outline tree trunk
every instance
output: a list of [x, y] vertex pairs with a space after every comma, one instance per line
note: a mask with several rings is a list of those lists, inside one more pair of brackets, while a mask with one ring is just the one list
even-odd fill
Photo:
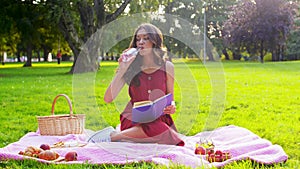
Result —
[[276, 57], [277, 54], [276, 49], [272, 49], [272, 61], [277, 61], [277, 55]]
[[228, 54], [226, 49], [223, 49], [222, 52], [224, 55], [226, 60], [230, 60], [229, 55], [230, 54]]
[[77, 61], [77, 59], [81, 50], [81, 48], [83, 45], [83, 41], [80, 39], [76, 30], [72, 19], [69, 12], [65, 10], [64, 9], [61, 17], [59, 21], [59, 27], [65, 39], [68, 43], [74, 55], [74, 60], [70, 73], [74, 73], [74, 68]]
[[43, 54], [44, 62], [47, 62], [48, 60], [48, 54], [50, 50], [48, 50], [46, 46], [43, 46]]
[[261, 63], [264, 63], [264, 47], [263, 40], [261, 41], [260, 52], [260, 59]]
[[81, 22], [83, 27], [84, 35], [85, 35], [83, 41], [86, 42], [91, 35], [95, 32], [94, 19], [94, 12], [92, 6], [88, 4], [89, 3], [85, 0], [81, 0], [83, 1], [79, 1], [77, 7], [78, 5], [78, 9], [80, 16]]
[[27, 46], [27, 53], [26, 51], [27, 55], [27, 60], [23, 66], [24, 67], [31, 67], [32, 65], [32, 45], [30, 41]]
[[38, 49], [37, 54], [38, 58], [38, 62], [41, 62], [40, 51]]
[[3, 55], [1, 51], [0, 58], [0, 63], [1, 61], [2, 65], [5, 65], [4, 57], [4, 53]]
[[87, 42], [83, 46], [76, 61], [76, 64], [72, 64], [74, 65], [72, 71], [73, 69], [72, 73], [76, 73], [93, 72], [97, 71], [99, 67], [98, 60], [98, 50], [100, 41], [98, 36], [91, 36]]
[[279, 61], [283, 61], [283, 59], [284, 47], [285, 46], [281, 45], [279, 47], [279, 52], [278, 57], [279, 55]]
[[187, 51], [186, 47], [184, 47], [183, 54], [183, 58], [187, 58]]
[[207, 55], [209, 59], [209, 61], [215, 61], [215, 60], [213, 56], [212, 49], [208, 49], [210, 50], [207, 50]]
[[241, 59], [241, 55], [239, 51], [233, 51], [233, 60], [240, 60]]
[[21, 59], [20, 52], [21, 54], [20, 49], [19, 51], [18, 49], [16, 54], [18, 62], [21, 62]]

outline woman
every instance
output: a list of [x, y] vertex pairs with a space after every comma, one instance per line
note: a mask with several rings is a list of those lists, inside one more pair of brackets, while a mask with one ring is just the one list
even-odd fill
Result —
[[120, 116], [121, 126], [121, 132], [116, 132], [110, 127], [102, 130], [100, 136], [93, 137], [89, 140], [95, 142], [102, 141], [127, 141], [153, 143], [179, 145], [183, 147], [184, 143], [180, 138], [172, 119], [171, 114], [175, 113], [176, 108], [173, 104], [164, 108], [163, 115], [153, 121], [145, 123], [135, 123], [131, 121], [132, 117], [132, 106], [135, 102], [147, 100], [154, 100], [167, 94], [174, 92], [174, 66], [171, 62], [167, 61], [164, 57], [166, 53], [163, 49], [163, 39], [161, 31], [158, 28], [151, 24], [141, 24], [135, 32], [129, 48], [123, 52], [125, 52], [131, 48], [139, 48], [139, 53], [128, 61], [123, 61], [122, 57], [118, 60], [119, 66], [115, 76], [105, 93], [104, 100], [108, 103], [112, 102], [116, 97], [125, 84], [125, 83], [129, 85], [129, 94], [131, 99]]

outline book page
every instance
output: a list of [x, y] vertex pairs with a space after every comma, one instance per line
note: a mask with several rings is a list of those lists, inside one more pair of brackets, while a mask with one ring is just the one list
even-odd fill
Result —
[[133, 106], [133, 108], [139, 107], [142, 106], [149, 105], [153, 103], [152, 101], [141, 101], [139, 102], [135, 102]]

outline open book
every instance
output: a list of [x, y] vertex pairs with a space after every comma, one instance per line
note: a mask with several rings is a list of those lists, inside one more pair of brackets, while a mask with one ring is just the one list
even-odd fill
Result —
[[171, 105], [173, 100], [173, 97], [171, 93], [168, 94], [163, 96], [153, 101], [147, 101], [135, 102], [133, 106], [132, 113], [132, 121], [136, 123], [147, 123], [155, 120], [160, 117], [163, 113], [163, 109], [167, 106]]

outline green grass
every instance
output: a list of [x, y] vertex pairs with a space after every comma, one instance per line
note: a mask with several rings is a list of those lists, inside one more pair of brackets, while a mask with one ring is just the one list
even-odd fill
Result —
[[[175, 97], [178, 111], [174, 117], [175, 122], [180, 132], [187, 135], [193, 135], [207, 128], [213, 128], [231, 124], [247, 128], [261, 137], [269, 140], [274, 144], [280, 144], [289, 156], [289, 160], [284, 164], [272, 166], [261, 166], [248, 161], [238, 162], [227, 166], [224, 168], [277, 168], [293, 169], [300, 168], [300, 62], [280, 62], [274, 63], [268, 62], [263, 64], [254, 62], [223, 62], [221, 65], [217, 63], [209, 63], [205, 65], [197, 61], [174, 61], [176, 73], [175, 82]], [[4, 66], [0, 65], [0, 120], [1, 124], [0, 133], [0, 148], [20, 139], [26, 133], [37, 130], [37, 123], [36, 116], [50, 115], [52, 102], [55, 96], [60, 93], [65, 93], [72, 99], [75, 112], [87, 114], [86, 124], [87, 128], [100, 129], [108, 124], [115, 126], [119, 123], [119, 115], [127, 101], [126, 89], [122, 90], [120, 95], [113, 104], [104, 104], [103, 97], [105, 90], [112, 78], [117, 65], [117, 62], [102, 62], [100, 70], [96, 73], [83, 74], [74, 76], [67, 73], [73, 63], [63, 62], [60, 66], [55, 63], [34, 63], [32, 68], [23, 68], [22, 64], [8, 63]], [[0, 162], [0, 168], [123, 168], [151, 168], [155, 167], [166, 168], [151, 163], [129, 164], [120, 166], [116, 165], [46, 165], [33, 161], [27, 160], [23, 161], [8, 161]], [[64, 114], [68, 112], [67, 102], [59, 100], [55, 107], [55, 114]], [[174, 166], [174, 168], [186, 168], [183, 166]], [[216, 111], [219, 116], [211, 116]]]

